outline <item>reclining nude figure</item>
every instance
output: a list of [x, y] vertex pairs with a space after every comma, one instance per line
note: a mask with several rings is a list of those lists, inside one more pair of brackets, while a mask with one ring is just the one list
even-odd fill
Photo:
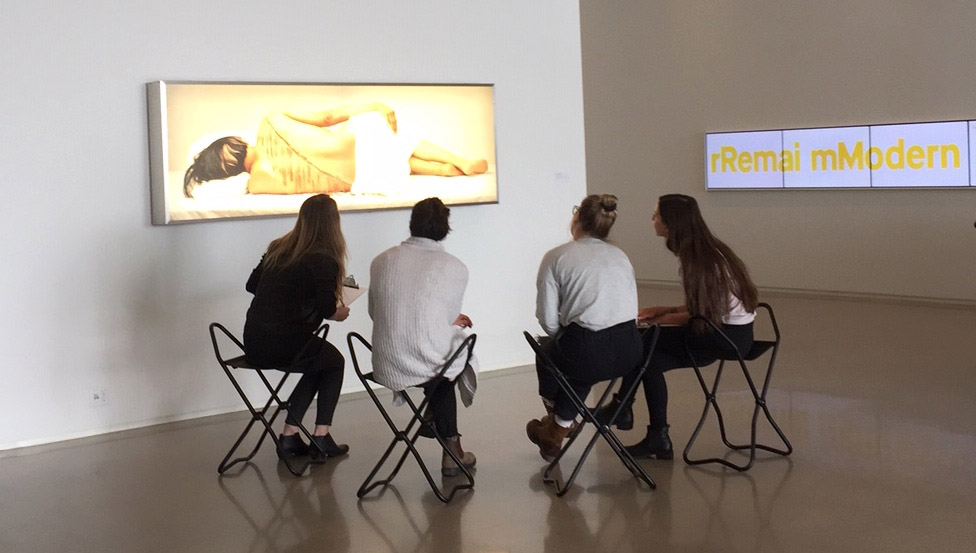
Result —
[[261, 120], [254, 145], [234, 135], [220, 138], [198, 153], [184, 175], [184, 195], [191, 198], [197, 184], [216, 179], [225, 179], [245, 172], [249, 173], [247, 191], [251, 194], [304, 194], [350, 192], [364, 193], [384, 191], [364, 182], [361, 187], [357, 182], [357, 171], [375, 176], [406, 175], [464, 176], [486, 173], [488, 168], [487, 160], [461, 157], [429, 142], [398, 133], [395, 112], [383, 103], [369, 103], [313, 112], [288, 112], [270, 113]]

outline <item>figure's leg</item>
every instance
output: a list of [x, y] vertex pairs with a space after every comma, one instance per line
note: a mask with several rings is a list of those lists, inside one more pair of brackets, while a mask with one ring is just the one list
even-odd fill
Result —
[[411, 168], [413, 168], [413, 158], [426, 161], [434, 162], [438, 162], [442, 164], [450, 164], [458, 169], [465, 175], [472, 175], [485, 173], [488, 170], [487, 161], [483, 159], [471, 159], [458, 156], [438, 146], [424, 140], [421, 140], [413, 152], [413, 156], [411, 159]]
[[460, 176], [464, 174], [462, 171], [452, 164], [435, 161], [431, 161], [422, 159], [413, 156], [409, 158], [409, 165], [411, 170], [411, 174], [422, 175], [445, 176]]

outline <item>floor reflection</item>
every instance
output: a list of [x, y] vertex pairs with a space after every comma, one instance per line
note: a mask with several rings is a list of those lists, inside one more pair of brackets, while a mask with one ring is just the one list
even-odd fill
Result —
[[[357, 509], [364, 520], [387, 547], [388, 551], [400, 553], [413, 553], [423, 551], [433, 551], [449, 553], [462, 551], [463, 538], [461, 528], [461, 521], [465, 507], [474, 495], [471, 491], [459, 494], [448, 504], [442, 503], [433, 492], [428, 492], [407, 502], [395, 484], [389, 484], [378, 493], [358, 501]], [[453, 485], [456, 478], [443, 478], [442, 485], [448, 486]]]
[[296, 553], [300, 552], [325, 551], [340, 553], [349, 551], [350, 543], [348, 526], [342, 509], [329, 483], [333, 473], [345, 459], [330, 459], [328, 463], [312, 466], [310, 477], [297, 478], [290, 473], [283, 462], [278, 461], [273, 474], [274, 482], [269, 483], [260, 465], [252, 462], [244, 463], [239, 470], [229, 472], [218, 479], [219, 487], [230, 503], [252, 529], [254, 534], [248, 552]]

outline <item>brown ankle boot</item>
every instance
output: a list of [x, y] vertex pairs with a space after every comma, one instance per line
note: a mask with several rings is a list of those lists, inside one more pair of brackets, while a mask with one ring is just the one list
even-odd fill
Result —
[[[446, 439], [447, 444], [453, 453], [458, 457], [465, 468], [470, 469], [476, 465], [476, 457], [473, 453], [464, 451], [460, 442], [460, 434]], [[441, 471], [443, 476], [448, 477], [453, 477], [462, 474], [462, 470], [445, 450], [442, 455], [442, 466]]]
[[558, 454], [561, 448], [563, 440], [574, 430], [578, 427], [578, 423], [574, 420], [571, 427], [565, 428], [555, 422], [554, 416], [547, 415], [540, 420], [533, 419], [527, 423], [526, 432], [529, 439], [535, 444], [539, 446], [540, 454], [546, 462], [551, 462]]

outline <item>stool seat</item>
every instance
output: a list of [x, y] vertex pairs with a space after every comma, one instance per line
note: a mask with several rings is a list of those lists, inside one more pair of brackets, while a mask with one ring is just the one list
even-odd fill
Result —
[[236, 357], [226, 360], [226, 364], [231, 367], [237, 369], [264, 370], [253, 365], [248, 361], [244, 355], [240, 356]]
[[[751, 348], [743, 358], [746, 361], [752, 361], [759, 358], [766, 352], [775, 347], [778, 343], [771, 341], [763, 341], [755, 340]], [[731, 361], [737, 361], [739, 357], [736, 352], [727, 350], [706, 350], [704, 353], [717, 359]]]

